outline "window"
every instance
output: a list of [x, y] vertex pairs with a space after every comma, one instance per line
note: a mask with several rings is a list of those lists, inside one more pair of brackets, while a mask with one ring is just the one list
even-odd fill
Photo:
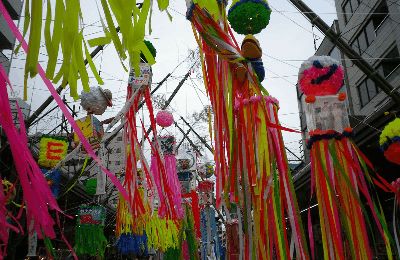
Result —
[[389, 80], [389, 81], [394, 78], [400, 75], [400, 56], [398, 48], [396, 46], [386, 55], [378, 68], [378, 70], [381, 74], [383, 76]]
[[351, 44], [352, 48], [357, 51], [361, 56], [373, 42], [374, 41], [376, 36], [375, 31], [372, 20], [370, 20], [367, 24], [360, 32], [355, 39]]
[[349, 22], [349, 21], [351, 17], [358, 7], [360, 2], [360, 0], [350, 0], [346, 1], [342, 8], [344, 13], [345, 21], [346, 23]]
[[120, 165], [122, 163], [120, 161], [116, 161], [115, 164], [116, 165]]
[[116, 151], [116, 153], [121, 153], [121, 148], [117, 148]]
[[358, 88], [359, 95], [361, 107], [363, 107], [369, 103], [379, 92], [379, 91], [375, 84], [370, 78], [364, 80], [358, 85], [357, 89]]
[[378, 31], [382, 26], [382, 25], [387, 18], [389, 14], [388, 6], [387, 5], [386, 0], [383, 0], [376, 9], [372, 15], [372, 19], [371, 19], [376, 33], [378, 33]]
[[117, 139], [117, 141], [122, 141], [122, 136], [118, 136]]

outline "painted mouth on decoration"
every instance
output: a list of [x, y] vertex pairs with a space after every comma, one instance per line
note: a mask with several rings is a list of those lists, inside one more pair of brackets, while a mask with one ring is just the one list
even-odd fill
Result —
[[[325, 81], [330, 79], [336, 72], [338, 69], [338, 68], [337, 64], [332, 64], [334, 65], [329, 66], [329, 70], [324, 74], [320, 76], [317, 78], [311, 80], [311, 83], [314, 84], [320, 84]], [[318, 69], [325, 69], [319, 61], [314, 61], [312, 65]]]

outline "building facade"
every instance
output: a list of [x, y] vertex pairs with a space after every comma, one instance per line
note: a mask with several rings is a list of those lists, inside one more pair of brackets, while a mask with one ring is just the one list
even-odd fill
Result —
[[[14, 37], [5, 20], [3, 16], [0, 16], [0, 62], [8, 74], [10, 67], [10, 58], [15, 41], [15, 37]], [[19, 20], [19, 19], [23, 4], [21, 0], [1, 0], [5, 6], [10, 15], [13, 20]]]

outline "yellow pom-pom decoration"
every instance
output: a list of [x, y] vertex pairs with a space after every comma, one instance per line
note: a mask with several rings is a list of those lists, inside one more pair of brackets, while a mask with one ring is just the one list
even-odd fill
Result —
[[67, 154], [68, 148], [68, 143], [66, 139], [57, 137], [43, 136], [40, 141], [39, 147], [40, 147], [39, 155], [39, 159], [38, 162], [40, 166], [48, 168], [52, 168], [57, 165], [57, 163], [64, 159]]
[[396, 118], [396, 119], [388, 124], [383, 130], [380, 136], [380, 144], [381, 148], [384, 152], [384, 154], [387, 160], [394, 163], [399, 164], [400, 164], [400, 118]]
[[400, 118], [396, 118], [396, 119], [388, 124], [383, 130], [380, 136], [380, 144], [381, 146], [388, 142], [388, 140], [392, 140], [398, 138], [400, 138]]

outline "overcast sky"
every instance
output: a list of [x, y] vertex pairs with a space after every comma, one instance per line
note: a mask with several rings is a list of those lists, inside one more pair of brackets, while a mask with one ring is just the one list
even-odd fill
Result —
[[[266, 77], [263, 84], [272, 96], [276, 97], [280, 102], [280, 119], [282, 124], [295, 129], [299, 129], [299, 118], [295, 87], [298, 70], [302, 61], [313, 55], [314, 51], [314, 41], [311, 24], [298, 12], [288, 0], [271, 0], [269, 2], [273, 10], [270, 23], [266, 29], [256, 36], [259, 40], [264, 53], [263, 60], [266, 71]], [[197, 47], [192, 33], [191, 24], [185, 19], [186, 6], [184, 0], [171, 0], [169, 11], [173, 18], [171, 23], [165, 13], [160, 13], [155, 5], [152, 20], [152, 34], [147, 36], [157, 49], [157, 62], [153, 67], [153, 82], [158, 82], [170, 72], [188, 56], [189, 50], [193, 50]], [[125, 102], [127, 74], [123, 69], [113, 46], [108, 46], [94, 60], [105, 82], [104, 87], [112, 90], [115, 106], [107, 111], [101, 118], [102, 119], [115, 115]], [[196, 79], [192, 79], [187, 81], [170, 106], [176, 117], [181, 115], [185, 117], [199, 110], [205, 105], [209, 104], [202, 81]], [[84, 32], [87, 40], [103, 35], [96, 4], [96, 0], [81, 1], [85, 27]], [[49, 96], [49, 92], [39, 77], [29, 80], [28, 102], [34, 110]], [[334, 0], [306, 0], [305, 2], [330, 25], [336, 17], [334, 4]], [[21, 53], [13, 59], [10, 77], [17, 91], [17, 95], [22, 96], [23, 72], [25, 55]], [[167, 98], [191, 65], [187, 62], [183, 62], [174, 72], [173, 75], [159, 91], [158, 94], [165, 94]], [[52, 129], [61, 118], [61, 111], [56, 111], [48, 116], [42, 123], [34, 127], [31, 131], [40, 131], [45, 133]], [[290, 149], [299, 154], [299, 146], [300, 134], [294, 134], [284, 133], [285, 142]], [[42, 47], [40, 58], [41, 64], [45, 66], [47, 58], [46, 50]], [[196, 129], [202, 133], [207, 133], [206, 125], [197, 125]], [[321, 43], [322, 37], [318, 30], [314, 29], [317, 39], [317, 46]], [[180, 133], [173, 126], [169, 131], [176, 134]], [[236, 37], [239, 43], [244, 37], [240, 35]], [[22, 31], [23, 17], [19, 25]], [[92, 78], [92, 86], [97, 84]], [[55, 107], [54, 102], [49, 108]]]

